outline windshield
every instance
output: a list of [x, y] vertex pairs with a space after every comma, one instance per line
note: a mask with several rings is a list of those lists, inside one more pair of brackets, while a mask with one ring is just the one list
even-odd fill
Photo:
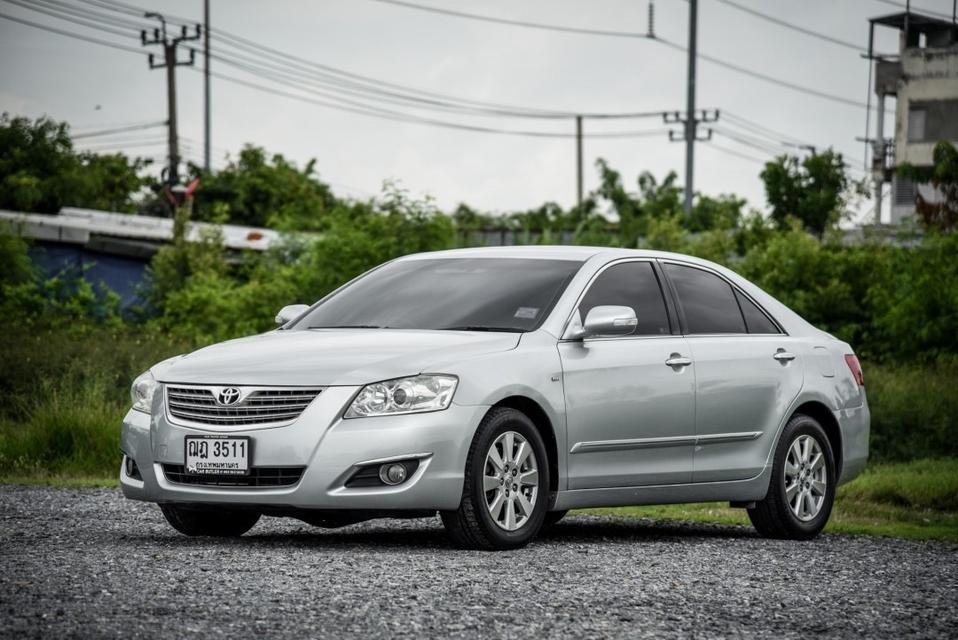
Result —
[[582, 262], [567, 260], [476, 258], [453, 258], [398, 261], [384, 265], [327, 299], [297, 322], [294, 329], [353, 328], [429, 329], [526, 332], [537, 328], [548, 314], [560, 294]]

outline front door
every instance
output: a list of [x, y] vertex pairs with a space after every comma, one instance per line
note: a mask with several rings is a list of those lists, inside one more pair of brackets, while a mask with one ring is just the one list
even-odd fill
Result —
[[604, 305], [619, 305], [634, 308], [638, 321], [635, 331], [625, 336], [587, 338], [580, 341], [561, 341], [558, 346], [562, 364], [567, 417], [569, 489], [579, 489], [684, 483], [691, 482], [695, 421], [695, 382], [686, 338], [672, 333], [658, 275], [650, 261], [628, 261], [611, 264], [595, 278], [579, 305], [578, 312], [583, 320], [592, 307]]

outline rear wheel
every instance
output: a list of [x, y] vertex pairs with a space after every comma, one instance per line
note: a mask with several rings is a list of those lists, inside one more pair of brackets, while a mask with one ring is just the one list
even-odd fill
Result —
[[209, 510], [192, 507], [186, 507], [169, 504], [160, 504], [160, 508], [168, 523], [175, 529], [184, 535], [193, 536], [238, 537], [250, 530], [260, 518], [260, 514], [252, 511], [216, 510]]
[[498, 407], [492, 409], [482, 421], [473, 440], [466, 462], [463, 493], [459, 510], [441, 512], [442, 520], [453, 542], [459, 547], [490, 550], [516, 548], [525, 545], [538, 533], [545, 519], [549, 493], [548, 484], [548, 460], [543, 440], [531, 420], [524, 414], [512, 408]]
[[834, 456], [828, 439], [821, 425], [813, 417], [797, 414], [790, 420], [784, 429], [775, 453], [770, 484], [767, 497], [748, 510], [749, 518], [759, 533], [766, 537], [805, 540], [815, 537], [826, 525], [833, 505], [836, 483]]

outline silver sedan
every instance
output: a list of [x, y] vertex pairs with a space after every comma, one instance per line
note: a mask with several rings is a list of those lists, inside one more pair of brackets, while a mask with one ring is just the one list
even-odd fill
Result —
[[371, 270], [311, 305], [290, 305], [279, 312], [277, 330], [204, 348], [157, 364], [133, 382], [133, 406], [123, 421], [121, 484], [126, 497], [158, 503], [170, 524], [186, 535], [242, 535], [263, 515], [293, 517], [328, 528], [380, 517], [420, 517], [439, 513], [454, 543], [469, 548], [500, 549], [522, 546], [572, 508], [725, 500], [746, 510], [761, 535], [806, 540], [821, 531], [829, 517], [837, 486], [861, 473], [868, 457], [869, 413], [861, 368], [851, 346], [814, 327], [759, 288], [724, 267], [692, 257], [660, 252], [578, 247], [505, 247], [455, 250], [406, 256]]

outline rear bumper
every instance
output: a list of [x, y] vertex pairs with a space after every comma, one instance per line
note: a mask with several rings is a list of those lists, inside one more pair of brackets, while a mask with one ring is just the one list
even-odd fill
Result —
[[834, 413], [842, 432], [843, 461], [839, 484], [843, 484], [857, 477], [865, 468], [869, 455], [870, 419], [870, 411], [866, 400], [860, 407], [842, 409]]
[[[130, 478], [123, 467], [120, 471], [120, 484], [127, 498], [156, 502], [262, 505], [290, 509], [450, 510], [459, 507], [466, 458], [473, 434], [488, 407], [452, 405], [444, 411], [409, 415], [342, 420], [342, 413], [358, 387], [331, 387], [322, 393], [292, 425], [274, 428], [238, 430], [229, 434], [251, 437], [251, 467], [306, 467], [300, 479], [295, 485], [278, 487], [220, 487], [178, 484], [170, 481], [163, 472], [163, 464], [184, 464], [184, 436], [225, 433], [170, 424], [162, 410], [151, 415], [131, 410], [124, 418], [120, 445], [125, 455], [135, 460], [141, 479]], [[418, 458], [421, 464], [406, 482], [394, 487], [346, 488], [344, 484], [358, 466], [375, 460]]]

